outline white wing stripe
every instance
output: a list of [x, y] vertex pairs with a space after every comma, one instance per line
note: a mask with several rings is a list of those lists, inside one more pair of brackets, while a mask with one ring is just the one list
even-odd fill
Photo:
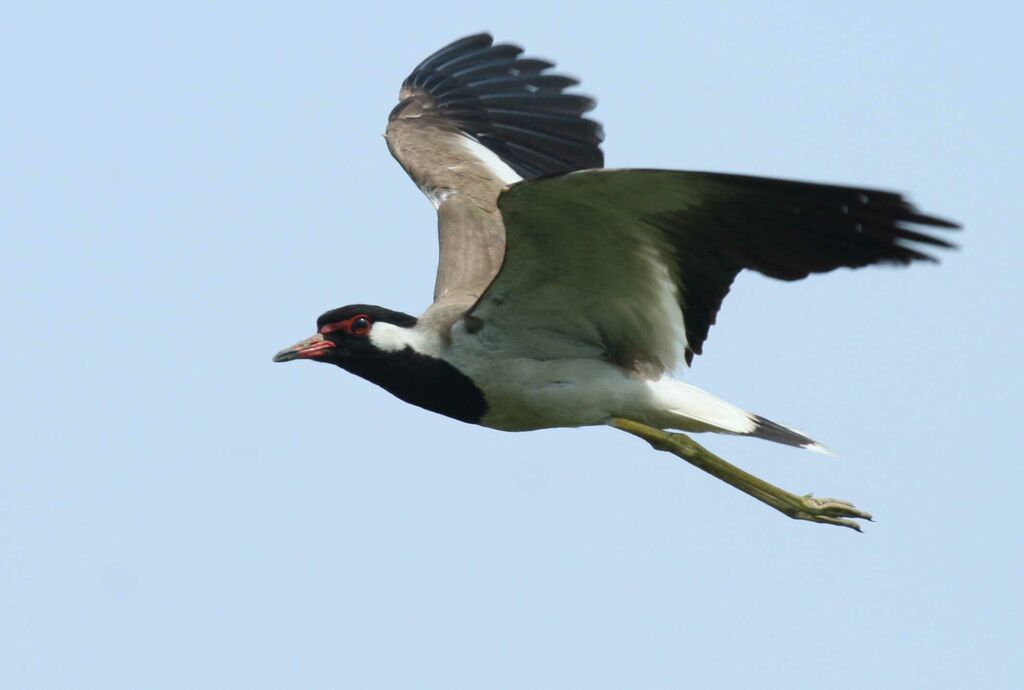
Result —
[[676, 347], [673, 354], [665, 358], [665, 362], [685, 363], [685, 351], [687, 344], [684, 315], [679, 302], [679, 289], [660, 251], [655, 247], [645, 243], [639, 251], [646, 259], [650, 267], [650, 272], [647, 278], [658, 285], [656, 292], [657, 306], [652, 305], [651, 313], [656, 315], [652, 319], [652, 325], [662, 333], [670, 334]]
[[506, 163], [492, 151], [474, 139], [464, 135], [458, 135], [461, 145], [475, 158], [482, 163], [495, 178], [508, 185], [521, 181], [523, 178], [519, 175]]

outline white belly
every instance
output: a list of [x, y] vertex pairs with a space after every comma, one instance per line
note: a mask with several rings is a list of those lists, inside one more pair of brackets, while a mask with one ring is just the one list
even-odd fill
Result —
[[[520, 338], [489, 338], [487, 330], [474, 335], [468, 334], [463, 323], [459, 322], [453, 327], [451, 345], [444, 350], [444, 358], [473, 380], [486, 398], [488, 409], [480, 421], [482, 426], [507, 431], [523, 431], [547, 428], [603, 425], [610, 417], [623, 417], [664, 428], [672, 425], [672, 420], [666, 416], [658, 385], [603, 359], [602, 353], [592, 346], [550, 333], [520, 334]], [[538, 352], [545, 353], [548, 358], [540, 359], [533, 355]]]
[[460, 362], [459, 368], [472, 377], [485, 395], [489, 410], [481, 421], [482, 426], [508, 431], [524, 431], [544, 428], [601, 425], [611, 416], [645, 417], [650, 405], [650, 395], [646, 383], [627, 374], [619, 367], [596, 360], [541, 360], [514, 358], [481, 362], [480, 367], [471, 362]]

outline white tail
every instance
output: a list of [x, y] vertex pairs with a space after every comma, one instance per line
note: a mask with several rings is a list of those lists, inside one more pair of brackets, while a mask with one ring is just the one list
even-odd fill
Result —
[[738, 408], [697, 387], [673, 379], [665, 378], [649, 384], [659, 410], [658, 423], [662, 427], [694, 432], [713, 432], [756, 437], [829, 455], [836, 455], [826, 448], [799, 432]]

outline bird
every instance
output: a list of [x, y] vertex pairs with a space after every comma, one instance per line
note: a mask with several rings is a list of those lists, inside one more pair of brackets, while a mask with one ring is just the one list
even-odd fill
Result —
[[574, 90], [579, 82], [554, 70], [554, 62], [525, 56], [522, 48], [481, 33], [455, 40], [420, 62], [403, 82], [384, 134], [390, 152], [436, 209], [439, 256], [432, 303], [419, 317], [367, 303], [329, 309], [316, 320], [316, 334], [276, 353], [273, 362], [308, 360], [334, 365], [383, 388], [405, 402], [459, 421], [508, 432], [608, 425], [620, 419], [655, 429], [747, 436], [819, 452], [830, 452], [805, 434], [731, 404], [678, 378], [701, 352], [735, 276], [745, 269], [785, 282], [836, 269], [937, 261], [931, 252], [955, 247], [938, 232], [960, 227], [954, 222], [923, 213], [898, 192], [724, 173], [604, 167], [602, 126], [588, 116], [597, 101]]

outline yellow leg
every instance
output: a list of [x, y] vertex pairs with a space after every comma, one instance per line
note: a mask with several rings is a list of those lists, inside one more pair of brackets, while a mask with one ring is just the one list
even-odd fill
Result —
[[738, 468], [715, 455], [684, 434], [668, 432], [633, 421], [621, 418], [613, 418], [607, 423], [611, 426], [644, 439], [655, 449], [671, 453], [792, 518], [827, 524], [839, 525], [861, 531], [861, 525], [852, 519], [872, 520], [871, 514], [858, 509], [848, 502], [829, 498], [815, 498], [810, 494], [803, 496], [792, 494]]

